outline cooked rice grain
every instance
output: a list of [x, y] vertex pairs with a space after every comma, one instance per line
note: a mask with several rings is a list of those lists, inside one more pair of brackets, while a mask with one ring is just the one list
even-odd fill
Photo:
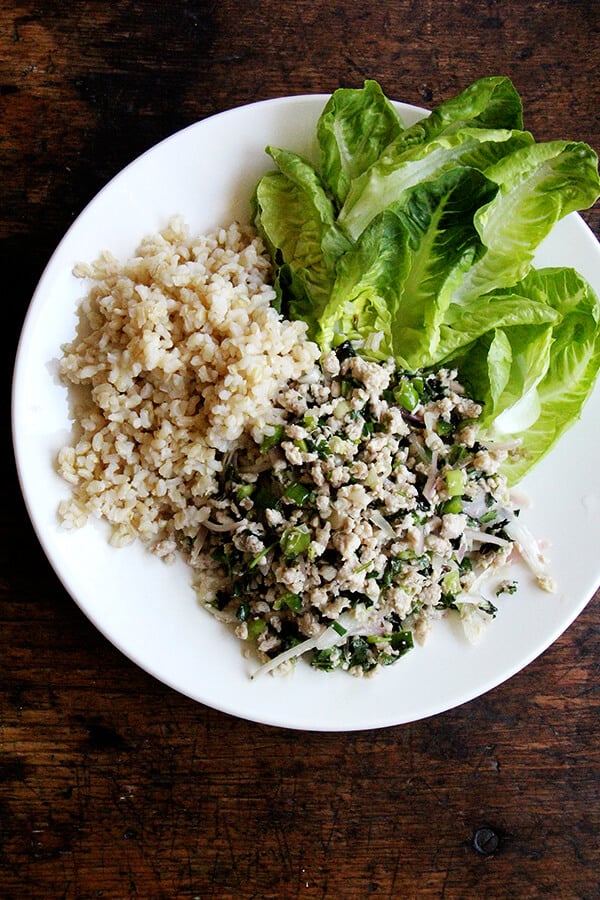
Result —
[[72, 486], [72, 497], [61, 504], [59, 514], [65, 528], [82, 527], [91, 513], [112, 523], [111, 543], [124, 546], [139, 537], [162, 553], [177, 530], [193, 537], [206, 514], [204, 499], [216, 491], [215, 477], [222, 468], [224, 459], [246, 429], [257, 435], [276, 421], [270, 402], [288, 380], [298, 378], [311, 369], [320, 351], [305, 338], [305, 324], [285, 321], [271, 305], [275, 295], [270, 283], [271, 265], [254, 230], [236, 223], [205, 236], [192, 236], [183, 221], [177, 217], [160, 234], [145, 238], [134, 257], [122, 263], [106, 252], [92, 265], [77, 265], [75, 275], [91, 280], [91, 288], [81, 305], [79, 335], [63, 348], [60, 371], [65, 382], [83, 386], [85, 399], [74, 411], [75, 442], [58, 453], [58, 471]]

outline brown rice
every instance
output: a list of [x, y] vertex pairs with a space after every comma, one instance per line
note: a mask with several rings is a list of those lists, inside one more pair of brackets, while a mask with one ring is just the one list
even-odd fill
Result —
[[75, 438], [58, 453], [58, 471], [72, 486], [72, 496], [61, 504], [59, 514], [65, 528], [82, 527], [90, 514], [107, 520], [112, 528], [111, 543], [121, 547], [140, 537], [163, 557], [174, 553], [176, 532], [193, 537], [207, 512], [203, 499], [216, 491], [216, 476], [244, 429], [258, 436], [277, 421], [270, 402], [288, 380], [300, 377], [312, 368], [319, 354], [317, 346], [306, 340], [304, 323], [285, 321], [272, 306], [271, 265], [254, 230], [236, 223], [205, 236], [192, 236], [182, 219], [173, 219], [162, 233], [144, 239], [135, 255], [122, 264], [107, 252], [91, 265], [77, 265], [75, 275], [91, 281], [91, 289], [81, 304], [78, 335], [64, 349], [59, 371], [66, 382], [84, 387], [74, 412]]

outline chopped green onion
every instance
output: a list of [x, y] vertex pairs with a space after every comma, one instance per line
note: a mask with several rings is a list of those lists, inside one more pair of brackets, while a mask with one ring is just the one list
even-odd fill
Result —
[[464, 471], [461, 469], [450, 469], [445, 473], [445, 477], [448, 496], [451, 497], [459, 497], [464, 493], [465, 487], [465, 480]]
[[278, 445], [281, 441], [284, 433], [284, 429], [283, 425], [274, 425], [272, 434], [265, 435], [261, 443], [260, 448], [261, 452], [265, 453], [272, 448]]
[[315, 447], [317, 453], [320, 458], [323, 459], [331, 455], [331, 451], [330, 447], [328, 443], [325, 439], [321, 439], [323, 440], [318, 441]]
[[338, 622], [332, 622], [330, 626], [338, 635], [342, 636], [346, 634], [347, 633], [347, 629], [346, 629]]
[[409, 382], [403, 382], [394, 390], [394, 398], [398, 404], [411, 413], [417, 406], [419, 402], [419, 394], [413, 385]]
[[351, 412], [352, 408], [349, 402], [344, 399], [340, 399], [336, 405], [334, 409], [333, 414], [336, 419], [340, 421], [342, 420]]
[[266, 626], [266, 622], [262, 619], [258, 618], [257, 619], [253, 619], [247, 622], [247, 628], [248, 640], [256, 639], [264, 630]]
[[289, 485], [284, 492], [284, 496], [299, 505], [303, 505], [310, 499], [312, 492], [307, 486], [298, 482], [296, 482]]
[[274, 543], [266, 547], [250, 561], [247, 568], [251, 569], [255, 568], [258, 564], [268, 553], [271, 550], [276, 546], [278, 542], [274, 542]]
[[315, 652], [311, 661], [311, 665], [315, 668], [324, 671], [332, 671], [340, 666], [342, 661], [341, 651], [336, 647], [320, 650]]
[[420, 397], [425, 389], [425, 384], [424, 380], [421, 376], [413, 377], [412, 385], [419, 395]]
[[463, 506], [462, 501], [460, 497], [454, 497], [444, 503], [441, 511], [445, 514], [458, 514], [462, 512]]
[[279, 543], [285, 556], [290, 559], [294, 558], [307, 550], [310, 544], [311, 540], [310, 534], [306, 525], [299, 525], [301, 526], [290, 527], [286, 529], [280, 539]]
[[255, 490], [256, 486], [253, 484], [245, 484], [238, 487], [236, 491], [236, 499], [241, 500], [250, 497]]
[[462, 588], [461, 587], [460, 577], [457, 569], [453, 569], [445, 574], [442, 580], [442, 590], [444, 594], [454, 596], [460, 592]]

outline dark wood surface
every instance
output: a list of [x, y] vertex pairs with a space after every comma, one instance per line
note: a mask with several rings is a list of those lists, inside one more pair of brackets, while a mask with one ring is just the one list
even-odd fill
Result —
[[[87, 201], [124, 165], [164, 136], [201, 118], [245, 102], [286, 94], [325, 92], [375, 77], [390, 96], [420, 105], [436, 104], [484, 73], [511, 75], [524, 100], [527, 125], [538, 138], [573, 137], [600, 147], [600, 6], [591, 0], [346, 2], [143, 0], [130, 2], [5, 0], [0, 6], [0, 245], [5, 276], [2, 292], [8, 350], [3, 359], [4, 457], [9, 476], [2, 483], [0, 610], [0, 898], [308, 898], [529, 897], [592, 898], [600, 896], [599, 597], [548, 651], [507, 683], [461, 708], [411, 725], [351, 734], [299, 733], [240, 721], [185, 699], [134, 666], [97, 632], [64, 591], [39, 548], [20, 498], [10, 447], [9, 393], [14, 351], [31, 293], [56, 242]], [[584, 216], [600, 235], [599, 208]]]

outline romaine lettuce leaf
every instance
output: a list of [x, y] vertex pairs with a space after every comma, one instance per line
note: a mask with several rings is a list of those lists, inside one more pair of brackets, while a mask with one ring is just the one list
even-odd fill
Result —
[[275, 148], [267, 148], [279, 168], [279, 172], [268, 172], [257, 184], [254, 196], [254, 220], [276, 265], [276, 282], [281, 308], [291, 318], [307, 321], [309, 336], [313, 336], [316, 330], [318, 317], [329, 298], [335, 278], [335, 266], [337, 259], [350, 247], [349, 243], [336, 223], [333, 206], [314, 167], [306, 160], [292, 152]]
[[423, 359], [433, 355], [438, 338], [440, 321], [449, 302], [456, 271], [468, 267], [479, 246], [478, 236], [473, 226], [473, 212], [498, 189], [477, 170], [456, 167], [436, 180], [419, 185], [406, 192], [401, 200], [393, 204], [372, 220], [353, 247], [338, 262], [336, 279], [330, 298], [320, 317], [319, 341], [323, 347], [333, 346], [338, 335], [347, 340], [361, 340], [366, 335], [378, 335], [362, 346], [365, 355], [377, 358], [394, 357], [407, 369], [420, 367]]
[[401, 199], [403, 193], [418, 184], [435, 179], [445, 172], [460, 166], [472, 167], [484, 171], [508, 154], [534, 141], [528, 132], [481, 128], [468, 125], [457, 130], [442, 132], [428, 141], [404, 148], [397, 155], [393, 143], [370, 168], [352, 182], [345, 202], [338, 216], [338, 222], [344, 228], [351, 239], [356, 240], [372, 218], [388, 206]]
[[362, 89], [337, 89], [325, 106], [318, 123], [317, 134], [320, 150], [320, 168], [324, 183], [339, 208], [345, 199], [350, 183], [376, 161], [386, 147], [404, 128], [397, 113], [377, 82], [368, 79]]
[[510, 79], [500, 76], [490, 76], [481, 78], [470, 85], [461, 93], [441, 103], [428, 115], [403, 131], [394, 141], [388, 152], [391, 157], [399, 158], [404, 151], [415, 145], [425, 143], [433, 139], [443, 132], [456, 131], [466, 127], [478, 127], [518, 131], [523, 130], [522, 102]]
[[598, 195], [598, 162], [596, 154], [585, 144], [560, 141], [535, 144], [518, 150], [486, 170], [484, 174], [499, 185], [499, 190], [493, 200], [478, 211], [475, 217], [475, 226], [486, 249], [467, 274], [462, 284], [455, 293], [453, 303], [460, 303], [499, 287], [509, 286], [520, 281], [528, 273], [536, 249], [558, 220], [569, 213], [593, 204]]
[[492, 410], [485, 412], [490, 423], [487, 430], [491, 438], [515, 437], [521, 440], [520, 452], [506, 462], [504, 469], [510, 482], [515, 483], [549, 451], [564, 432], [579, 419], [584, 405], [595, 383], [600, 367], [600, 304], [593, 290], [577, 272], [570, 268], [532, 270], [523, 284], [523, 289], [535, 300], [544, 297], [547, 303], [562, 315], [559, 323], [553, 328], [551, 349], [546, 370], [535, 389], [540, 410], [539, 416], [524, 429], [519, 422], [523, 417], [523, 407], [533, 401], [525, 394], [501, 415], [495, 417]]
[[492, 334], [497, 329], [512, 329], [523, 325], [536, 327], [556, 324], [560, 319], [560, 314], [541, 298], [536, 300], [526, 293], [522, 285], [516, 285], [510, 291], [489, 293], [462, 305], [449, 303], [439, 327], [439, 339], [435, 347], [435, 354], [425, 365], [432, 366], [447, 362], [488, 332]]

